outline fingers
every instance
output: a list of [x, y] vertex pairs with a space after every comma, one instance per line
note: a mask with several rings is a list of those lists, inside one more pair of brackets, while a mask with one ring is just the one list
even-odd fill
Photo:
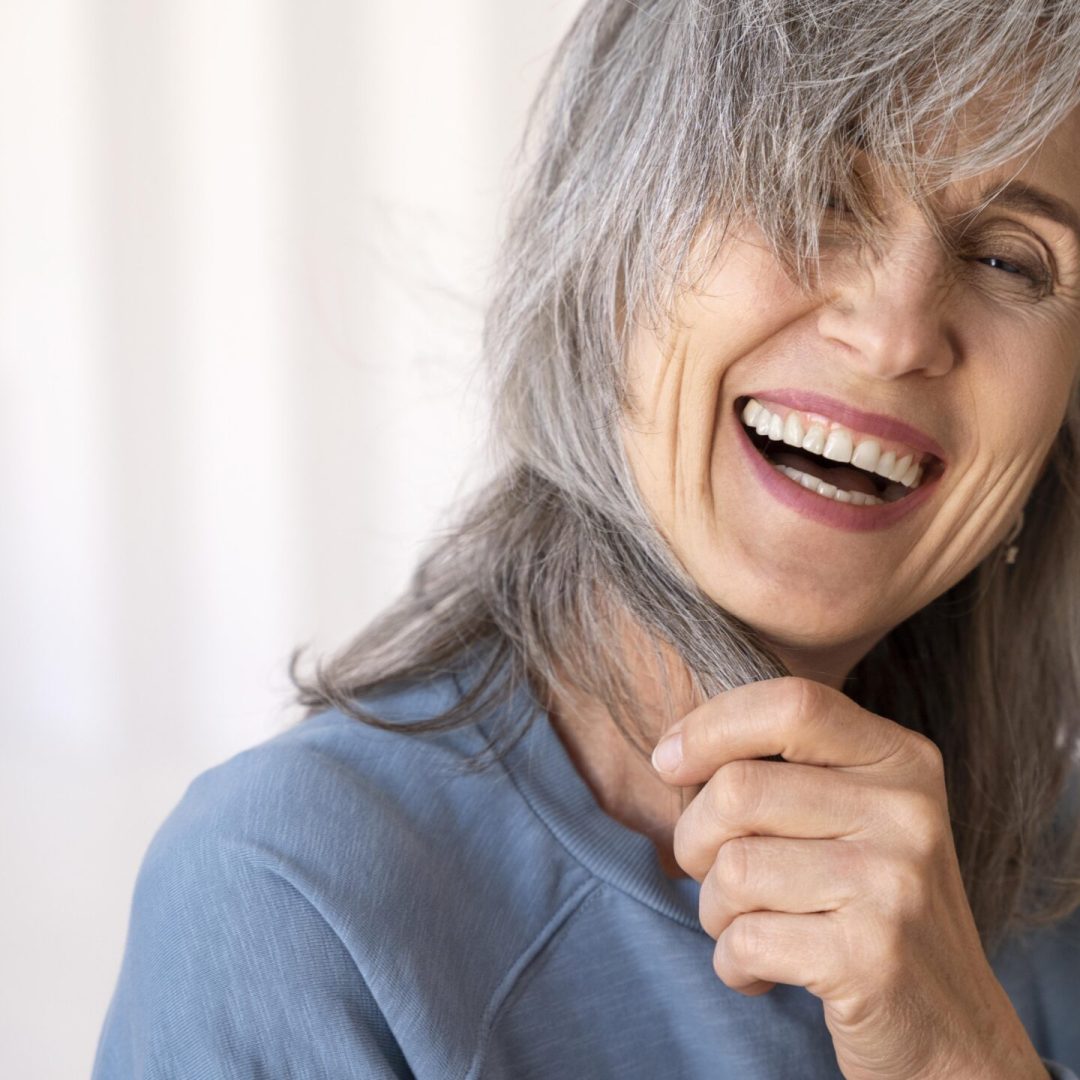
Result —
[[722, 846], [736, 837], [755, 835], [815, 839], [860, 835], [874, 818], [876, 806], [888, 807], [893, 794], [856, 773], [788, 762], [737, 760], [720, 767], [683, 812], [674, 829], [674, 856], [681, 867], [696, 880], [703, 881]]
[[804, 840], [764, 836], [749, 836], [732, 839], [723, 845], [702, 884], [699, 907], [701, 925], [712, 938], [719, 938], [737, 917], [747, 912], [770, 911], [793, 913], [810, 913], [836, 910], [853, 900], [863, 868], [861, 851], [855, 843], [842, 840]]
[[[657, 746], [654, 763], [667, 782], [683, 786], [704, 781], [725, 763], [742, 758], [761, 758], [779, 754], [786, 760], [821, 766], [873, 766], [894, 757], [920, 736], [887, 719], [864, 710], [840, 692], [808, 679], [789, 677], [753, 683], [721, 693], [688, 714]], [[674, 747], [682, 753], [678, 761], [667, 753]]]
[[755, 911], [738, 916], [718, 938], [713, 955], [713, 967], [718, 977], [730, 988], [751, 995], [759, 994], [773, 982], [805, 987], [819, 997], [827, 995], [847, 963], [844, 936], [837, 930], [834, 913], [793, 914], [770, 911]]

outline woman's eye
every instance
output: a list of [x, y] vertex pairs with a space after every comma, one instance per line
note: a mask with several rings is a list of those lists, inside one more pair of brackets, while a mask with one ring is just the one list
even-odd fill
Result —
[[982, 260], [988, 265], [996, 269], [1001, 269], [1007, 273], [1032, 277], [1032, 272], [1019, 264], [1013, 263], [996, 256], [991, 256]]
[[1026, 281], [1028, 287], [1040, 292], [1049, 292], [1052, 285], [1052, 277], [1050, 271], [1043, 265], [1032, 265], [1028, 262], [996, 255], [983, 257], [976, 260], [1000, 273]]

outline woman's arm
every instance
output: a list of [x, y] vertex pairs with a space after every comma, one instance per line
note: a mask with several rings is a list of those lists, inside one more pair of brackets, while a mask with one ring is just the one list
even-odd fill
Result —
[[362, 976], [341, 940], [298, 886], [283, 876], [281, 865], [235, 835], [183, 824], [175, 814], [154, 839], [144, 860], [135, 889], [127, 944], [119, 981], [101, 1035], [93, 1073], [94, 1080], [200, 1080], [280, 1077], [329, 1078], [360, 1076], [377, 1080], [411, 1080], [412, 1074]]

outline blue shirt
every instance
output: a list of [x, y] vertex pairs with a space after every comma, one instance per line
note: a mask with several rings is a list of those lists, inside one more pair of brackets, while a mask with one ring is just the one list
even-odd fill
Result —
[[[504, 762], [480, 773], [463, 770], [461, 762], [484, 746], [485, 732], [477, 725], [434, 736], [381, 731], [331, 711], [311, 718], [199, 775], [156, 834], [138, 873], [122, 970], [103, 1028], [93, 1073], [95, 1080], [389, 1078], [523, 1080], [840, 1078], [820, 1000], [801, 988], [783, 985], [752, 999], [726, 988], [712, 971], [713, 942], [697, 922], [698, 883], [665, 876], [651, 841], [602, 812], [535, 698], [521, 685], [510, 708], [536, 718]], [[1075, 1080], [1080, 1067], [1080, 914], [1052, 929], [1010, 942], [992, 963], [1052, 1076]], [[467, 672], [365, 698], [365, 707], [395, 724], [433, 717], [457, 699]]]

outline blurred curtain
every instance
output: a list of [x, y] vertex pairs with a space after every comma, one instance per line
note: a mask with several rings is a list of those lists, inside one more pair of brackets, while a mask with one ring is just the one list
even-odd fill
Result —
[[[0, 1072], [27, 1077], [85, 1075], [118, 963], [135, 867], [151, 834], [195, 772], [278, 730], [290, 717], [284, 662], [294, 644], [339, 645], [403, 587], [426, 535], [482, 474], [483, 387], [472, 377], [500, 216], [524, 113], [551, 50], [579, 3], [508, 4], [505, 0], [212, 0], [3, 0], [0, 12], [0, 620], [5, 671], [0, 690], [0, 816], [19, 887], [2, 901], [7, 978], [0, 997]], [[75, 1025], [61, 1050], [48, 1018], [58, 1014]]]

